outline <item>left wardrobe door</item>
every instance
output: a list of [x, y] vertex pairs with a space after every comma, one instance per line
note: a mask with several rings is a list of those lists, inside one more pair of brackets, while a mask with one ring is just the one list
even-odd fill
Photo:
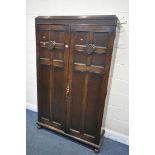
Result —
[[68, 34], [69, 28], [67, 25], [37, 25], [36, 27], [36, 31], [37, 53], [37, 78], [38, 100], [38, 121], [45, 124], [49, 125], [53, 127], [64, 131], [65, 129], [66, 113], [66, 91], [68, 75], [68, 63], [69, 47], [68, 49], [69, 42], [69, 38]]

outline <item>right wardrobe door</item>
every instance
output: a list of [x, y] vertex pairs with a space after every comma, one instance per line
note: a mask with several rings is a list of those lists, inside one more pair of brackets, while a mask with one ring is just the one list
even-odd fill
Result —
[[71, 28], [70, 54], [69, 67], [69, 85], [70, 91], [68, 100], [67, 105], [67, 132], [72, 135], [90, 142], [94, 143], [99, 144], [100, 138], [103, 111], [105, 102], [104, 101], [106, 96], [108, 79], [110, 66], [111, 57], [113, 48], [113, 44], [115, 36], [115, 26], [88, 25], [72, 25]]

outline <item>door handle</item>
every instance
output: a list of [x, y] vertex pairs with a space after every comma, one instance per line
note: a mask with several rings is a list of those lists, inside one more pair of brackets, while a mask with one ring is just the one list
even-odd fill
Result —
[[66, 96], [68, 96], [70, 91], [69, 84], [68, 84], [66, 88]]

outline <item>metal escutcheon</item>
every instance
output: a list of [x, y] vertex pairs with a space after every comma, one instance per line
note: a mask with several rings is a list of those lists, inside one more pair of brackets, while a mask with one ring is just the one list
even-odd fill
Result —
[[66, 45], [64, 46], [67, 48], [70, 46]]

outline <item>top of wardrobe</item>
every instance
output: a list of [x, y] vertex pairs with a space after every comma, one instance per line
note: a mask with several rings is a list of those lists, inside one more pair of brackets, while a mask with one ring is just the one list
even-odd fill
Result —
[[36, 25], [37, 24], [46, 24], [57, 23], [59, 24], [64, 23], [68, 24], [72, 23], [79, 24], [94, 24], [111, 25], [117, 25], [118, 21], [118, 19], [116, 15], [83, 15], [79, 16], [39, 16], [35, 18]]
[[83, 15], [79, 16], [39, 16], [35, 18], [37, 19], [118, 19], [116, 15]]

